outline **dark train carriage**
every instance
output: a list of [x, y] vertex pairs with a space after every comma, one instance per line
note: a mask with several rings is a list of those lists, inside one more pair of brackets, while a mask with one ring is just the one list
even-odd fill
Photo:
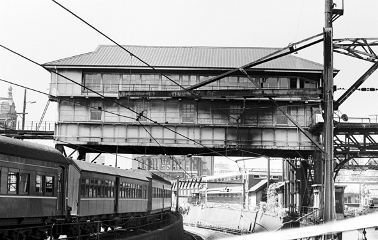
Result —
[[171, 209], [172, 202], [171, 197], [171, 182], [157, 175], [152, 173], [151, 175], [152, 179], [152, 200], [151, 213], [155, 213], [160, 212], [167, 211]]
[[70, 159], [71, 163], [69, 171], [69, 177], [68, 184], [70, 187], [68, 190], [68, 206], [72, 209], [70, 215], [84, 217], [88, 216], [107, 215], [115, 213], [116, 200], [115, 191], [116, 178], [117, 174], [116, 168]]
[[38, 224], [51, 222], [55, 216], [59, 219], [59, 216], [64, 217], [66, 208], [64, 184], [69, 163], [63, 155], [55, 149], [47, 146], [0, 136], [0, 225], [16, 225], [20, 226], [30, 224]]
[[127, 215], [135, 213], [142, 213], [146, 214], [148, 197], [147, 195], [148, 183], [148, 179], [143, 175], [137, 172], [130, 170], [124, 170], [112, 167], [81, 161], [71, 159], [72, 164], [69, 173], [69, 185], [70, 187], [68, 195], [68, 206], [72, 208], [71, 213], [72, 216], [101, 218], [106, 219], [115, 214], [120, 214]]
[[129, 170], [120, 170], [119, 173], [120, 178], [119, 178], [118, 201], [117, 208], [118, 206], [118, 213], [125, 213], [131, 215], [137, 213], [143, 213], [143, 215], [147, 214], [148, 208], [148, 195], [149, 179], [147, 179], [145, 175], [137, 171]]

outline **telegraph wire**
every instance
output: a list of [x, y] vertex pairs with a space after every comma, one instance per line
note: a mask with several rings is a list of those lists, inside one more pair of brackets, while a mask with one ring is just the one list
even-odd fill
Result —
[[[112, 39], [92, 25], [76, 14], [56, 1], [52, 0], [52, 1], [65, 10], [93, 29], [100, 34], [109, 40], [128, 53], [129, 53], [131, 57], [133, 56], [141, 62], [152, 69], [168, 79], [175, 84], [191, 94], [196, 97], [200, 98], [193, 93], [193, 92], [179, 84], [174, 81], [164, 74], [160, 72], [154, 67], [143, 60]], [[236, 118], [229, 114], [225, 114], [229, 117], [233, 118], [237, 120]], [[291, 117], [286, 116], [288, 117], [290, 121], [292, 121]], [[298, 125], [294, 123], [297, 127], [301, 129]], [[312, 141], [313, 141], [312, 138], [308, 138]], [[313, 143], [317, 146], [316, 142]], [[305, 132], [303, 133], [307, 136]], [[269, 56], [269, 55], [265, 57], [265, 58]]]
[[[49, 72], [53, 73], [78, 85], [98, 95], [103, 98], [107, 98], [105, 96], [75, 81], [57, 72], [55, 72], [32, 60], [0, 44], [0, 48], [1, 47], [25, 59], [43, 68]], [[184, 135], [173, 130], [166, 126], [151, 119], [146, 116], [143, 117], [150, 121], [161, 126], [166, 129], [188, 140], [192, 141], [197, 144], [209, 150], [217, 155], [223, 156], [219, 153], [207, 147], [201, 143]], [[129, 110], [134, 113], [138, 114], [140, 113], [128, 107], [123, 105], [117, 101], [109, 100], [116, 104]], [[229, 159], [226, 155], [225, 157]]]
[[[135, 118], [127, 116], [112, 112], [102, 109], [97, 108], [99, 107], [93, 107], [89, 105], [82, 104], [78, 101], [77, 101], [70, 99], [64, 99], [64, 101], [67, 101], [72, 103], [75, 105], [77, 105], [90, 108], [91, 109], [97, 110], [111, 114], [121, 117], [123, 117], [135, 120]], [[52, 98], [54, 98], [56, 97], [52, 95], [38, 90], [21, 85], [15, 83], [2, 79], [0, 79], [0, 81], [8, 83], [13, 85], [16, 86], [32, 91], [45, 95]]]
[[[147, 166], [154, 170], [155, 170], [171, 178], [171, 176], [163, 172], [158, 169], [157, 169], [152, 166], [145, 163], [141, 161], [136, 158], [132, 158], [120, 155], [116, 155], [119, 157], [124, 158], [131, 160], [134, 160]], [[60, 142], [63, 143], [72, 145], [77, 147], [81, 147], [87, 149], [97, 152], [99, 150], [86, 146], [81, 146], [68, 142], [61, 140], [54, 139], [54, 141]], [[106, 153], [115, 156], [116, 154], [109, 152], [108, 152], [101, 150], [104, 151], [100, 153]], [[5, 129], [10, 130], [15, 130], [5, 126], [3, 126]], [[71, 153], [68, 157], [72, 155], [74, 153]], [[185, 171], [184, 168], [183, 170]]]
[[[88, 105], [81, 104], [77, 102], [74, 100], [69, 99], [65, 99], [65, 100], [73, 103], [73, 104], [82, 106], [87, 107], [91, 109], [100, 110], [100, 111], [112, 114], [123, 117], [132, 119], [137, 121], [154, 140], [162, 149], [165, 154], [164, 146], [163, 148], [160, 144], [151, 134], [139, 120], [138, 118], [134, 118], [111, 112], [107, 111], [103, 109], [99, 109], [96, 107], [92, 107]], [[38, 90], [23, 86], [6, 80], [0, 79], [0, 81], [2, 81], [19, 87], [23, 88], [45, 95], [49, 97], [53, 97], [52, 95], [42, 92]], [[181, 167], [181, 166], [177, 161], [172, 158], [175, 163], [189, 176], [190, 176], [185, 169]], [[95, 149], [88, 148], [88, 149], [93, 150]], [[139, 118], [141, 117], [138, 114]], [[79, 145], [74, 145], [74, 144], [72, 145], [77, 146]], [[60, 140], [55, 140], [58, 141]]]
[[[138, 122], [144, 129], [149, 135], [159, 146], [162, 150], [164, 154], [165, 155], [166, 155], [165, 150], [161, 145], [146, 128], [140, 121], [141, 120], [137, 119]], [[185, 173], [186, 174], [190, 177], [192, 176], [178, 163], [175, 159], [171, 158]]]
[[[94, 30], [119, 47], [123, 50], [127, 52], [131, 57], [134, 57], [141, 62], [162, 76], [163, 76], [184, 90], [191, 94], [195, 97], [199, 99], [201, 98], [194, 93], [180, 84], [173, 80], [165, 74], [164, 74], [154, 67], [130, 51], [128, 50], [123, 46], [118, 43], [98, 29], [73, 12], [56, 1], [52, 0], [52, 1], [65, 10]], [[224, 112], [225, 111], [217, 110], [226, 115], [229, 117], [233, 118], [234, 117], [230, 115]]]
[[[128, 119], [137, 120], [139, 119], [120, 114], [112, 112], [103, 109], [98, 109], [97, 107], [93, 107], [89, 105], [81, 104], [80, 102], [70, 99], [66, 98], [68, 99], [64, 99], [64, 101], [67, 101], [80, 106], [87, 107], [91, 109], [97, 110], [111, 114], [121, 117], [130, 118]], [[0, 79], [0, 81], [1, 81], [32, 91], [45, 95], [49, 97], [54, 97], [54, 96], [44, 92], [31, 88], [15, 83], [2, 79]], [[139, 123], [145, 130], [154, 140], [162, 149], [164, 153], [165, 152], [164, 148], [160, 144], [144, 126], [140, 121], [138, 121]], [[234, 149], [236, 150], [259, 156], [260, 157], [266, 157], [266, 155], [261, 154], [241, 149]], [[226, 152], [226, 154], [229, 150], [227, 149], [223, 151], [216, 151], [218, 152], [220, 156], [225, 157], [233, 162], [235, 162], [233, 160], [228, 158], [226, 155], [222, 155], [221, 152]], [[205, 156], [214, 153], [214, 151], [209, 151], [208, 153], [196, 154], [198, 156]], [[296, 105], [294, 104], [289, 104], [286, 106], [304, 106], [301, 104]], [[179, 167], [183, 170], [186, 171], [182, 167], [178, 162], [174, 160]], [[254, 109], [259, 109], [262, 107], [257, 107]], [[138, 116], [142, 117], [142, 116], [139, 112]], [[172, 130], [174, 133], [178, 133], [176, 131]], [[319, 105], [316, 103], [312, 104], [315, 105]], [[308, 105], [313, 105], [311, 104], [305, 104]], [[187, 139], [192, 141], [190, 138]], [[189, 175], [188, 173], [185, 174]]]
[[[141, 163], [146, 166], [150, 167], [150, 168], [159, 172], [171, 178], [171, 176], [163, 172], [158, 169], [154, 168], [153, 166], [149, 165], [148, 164], [141, 161], [136, 158], [132, 158], [120, 155], [117, 155], [117, 157], [125, 158], [129, 160], [134, 160], [140, 163]], [[85, 148], [94, 151], [92, 150], [97, 151], [97, 149], [92, 148], [85, 146], [79, 146], [75, 144], [73, 144], [69, 142], [53, 139], [56, 141], [67, 144], [73, 145], [79, 147]], [[106, 152], [106, 151], [102, 153], [106, 153], [114, 156], [116, 156], [116, 154], [110, 152]], [[115, 165], [114, 167], [116, 167]]]

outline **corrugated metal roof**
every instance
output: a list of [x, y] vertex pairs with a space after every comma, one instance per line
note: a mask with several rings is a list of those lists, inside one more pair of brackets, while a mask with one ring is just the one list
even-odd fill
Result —
[[255, 185], [249, 189], [249, 192], [254, 192], [259, 190], [264, 187], [267, 183], [267, 182], [266, 178], [265, 180], [262, 180]]
[[82, 171], [95, 172], [95, 173], [108, 174], [112, 175], [119, 176], [146, 181], [147, 181], [147, 177], [146, 175], [139, 172], [136, 172], [132, 170], [126, 170], [108, 166], [93, 163], [82, 161], [71, 159], [74, 164]]
[[[154, 67], [171, 68], [218, 68], [222, 69], [237, 68], [261, 58], [277, 50], [276, 48], [231, 47], [181, 47], [159, 46], [131, 46], [125, 45], [123, 47], [149, 64]], [[65, 66], [112, 67], [144, 67], [149, 68], [145, 64], [133, 57], [123, 49], [115, 45], [100, 45], [95, 51], [50, 62], [44, 64], [45, 67]], [[258, 69], [307, 70], [323, 71], [323, 67], [321, 64], [291, 55], [285, 56], [254, 67]]]

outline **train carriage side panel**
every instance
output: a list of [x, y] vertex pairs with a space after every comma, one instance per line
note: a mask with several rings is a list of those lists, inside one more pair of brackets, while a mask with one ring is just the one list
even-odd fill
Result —
[[131, 213], [142, 212], [146, 213], [148, 209], [148, 200], [147, 196], [148, 180], [144, 176], [139, 174], [135, 175], [136, 174], [129, 170], [128, 177], [120, 177], [119, 205], [118, 212], [121, 213]]
[[163, 199], [164, 197], [163, 204], [163, 210], [166, 211], [170, 210], [172, 206], [171, 189], [171, 184], [169, 184], [165, 183], [164, 186], [164, 192]]
[[79, 194], [79, 208], [78, 215], [83, 216], [110, 215], [116, 213], [116, 208], [117, 204], [116, 193], [117, 188], [116, 183], [119, 173], [118, 174], [119, 169], [116, 168], [78, 160], [71, 160], [72, 164], [76, 166], [80, 171], [80, 182], [75, 182], [80, 189]]
[[108, 214], [114, 214], [116, 205], [116, 198], [115, 194], [116, 184], [117, 177], [112, 175], [96, 173], [82, 170], [81, 173], [81, 190], [82, 188], [79, 204], [80, 208], [79, 212], [80, 216], [88, 216]]

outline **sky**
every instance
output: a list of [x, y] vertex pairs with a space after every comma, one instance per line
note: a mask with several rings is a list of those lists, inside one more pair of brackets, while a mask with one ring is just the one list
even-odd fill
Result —
[[[61, 0], [57, 1], [120, 44], [128, 45], [173, 46], [213, 46], [236, 47], [275, 47], [280, 48], [322, 32], [325, 24], [324, 16], [325, 1], [319, 0], [193, 0], [189, 1], [179, 0], [156, 1], [152, 0], [115, 0], [109, 1], [87, 0]], [[93, 51], [100, 44], [114, 44], [86, 25], [52, 1], [46, 0], [34, 1], [8, 0], [0, 0], [0, 44], [17, 52], [38, 63], [43, 63]], [[375, 25], [378, 21], [378, 0], [344, 0], [344, 15], [334, 22], [334, 38], [369, 38], [378, 37], [378, 29]], [[48, 93], [50, 78], [50, 74], [42, 68], [0, 47], [0, 79]], [[334, 81], [338, 88], [348, 88], [373, 64], [334, 53], [334, 67], [340, 70]], [[356, 92], [346, 100], [340, 108], [341, 112], [353, 118], [366, 118], [378, 114], [378, 109], [373, 108], [378, 97], [378, 92]], [[47, 103], [47, 96], [27, 90], [27, 101], [36, 101], [36, 104], [26, 104], [26, 121], [39, 121]], [[322, 43], [299, 52], [298, 56], [320, 63], [324, 62]], [[22, 112], [24, 92], [22, 88], [13, 86], [13, 94], [17, 112]], [[55, 121], [57, 117], [56, 104], [50, 104], [44, 119], [46, 121]], [[361, 87], [378, 87], [377, 77], [378, 73], [374, 73]], [[9, 84], [0, 81], [0, 97], [6, 97]], [[335, 100], [346, 91], [335, 91]]]

